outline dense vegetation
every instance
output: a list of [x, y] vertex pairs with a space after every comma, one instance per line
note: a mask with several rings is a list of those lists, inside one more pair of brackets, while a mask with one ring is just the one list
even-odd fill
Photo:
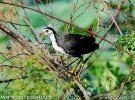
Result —
[[[135, 99], [135, 54], [135, 0], [0, 0], [0, 68], [0, 99], [35, 99], [35, 100], [44, 98], [47, 99], [57, 100], [58, 99], [63, 100], [94, 99], [94, 100], [101, 99], [124, 99], [122, 98], [131, 99]], [[67, 56], [55, 51], [52, 47], [50, 41], [47, 37], [39, 35], [42, 29], [47, 26], [51, 26], [58, 32], [62, 34], [74, 33], [75, 34], [82, 34], [86, 35], [91, 34], [96, 38], [96, 42], [99, 43], [100, 47], [99, 49], [90, 54], [87, 54], [82, 57], [85, 62], [83, 70], [81, 71], [81, 75], [78, 80], [74, 75], [76, 73], [70, 73], [73, 68], [77, 65], [77, 62], [69, 64], [78, 58], [73, 57], [67, 58]], [[77, 72], [81, 69], [77, 68], [76, 71]], [[78, 62], [81, 63], [78, 66], [81, 66], [82, 62]]]

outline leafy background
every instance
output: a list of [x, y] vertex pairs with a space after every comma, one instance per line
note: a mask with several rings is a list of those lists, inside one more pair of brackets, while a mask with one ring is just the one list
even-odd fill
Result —
[[[74, 81], [67, 82], [64, 80], [55, 76], [54, 72], [48, 71], [47, 64], [41, 64], [38, 60], [38, 56], [42, 55], [40, 51], [35, 55], [27, 55], [27, 52], [20, 47], [10, 38], [6, 35], [0, 33], [0, 64], [0, 96], [8, 96], [22, 96], [41, 95], [46, 97], [50, 96], [54, 100], [62, 97], [64, 99], [79, 98], [79, 93], [76, 86], [74, 85]], [[109, 94], [117, 93], [125, 79], [129, 75], [133, 61], [132, 57], [128, 55], [121, 50], [103, 41], [100, 44], [100, 48], [94, 52], [94, 53], [88, 61], [84, 69], [81, 74], [80, 81], [83, 85], [89, 95], [95, 100], [99, 94]], [[62, 33], [64, 32], [66, 26], [67, 25], [59, 21], [50, 18], [34, 11], [13, 6], [14, 11], [12, 11], [10, 7], [1, 3], [0, 10], [1, 14], [0, 21], [5, 23], [10, 29], [22, 36], [32, 43], [36, 45], [36, 41], [28, 25], [27, 20], [31, 25], [39, 39], [39, 34], [44, 27], [49, 26], [54, 26], [56, 30]], [[109, 22], [111, 19], [110, 15], [107, 14], [107, 10], [101, 2], [95, 2], [91, 0], [79, 0], [75, 11], [72, 18], [74, 24], [83, 28], [86, 29], [91, 25], [93, 25], [93, 31], [102, 36], [105, 34], [106, 30], [109, 26]], [[134, 55], [135, 48], [134, 40], [135, 42], [135, 0], [127, 0], [126, 1], [119, 11], [121, 12], [116, 16], [116, 20], [123, 34], [124, 35], [120, 35], [117, 29], [114, 24], [105, 38], [110, 41], [126, 50], [130, 52]], [[69, 0], [34, 0], [24, 0], [23, 3], [28, 6], [32, 8], [39, 9], [43, 12], [47, 13], [63, 20], [68, 21], [71, 13], [73, 5], [77, 1]], [[135, 75], [133, 72], [125, 82], [125, 86], [122, 93], [127, 94], [135, 90]], [[116, 11], [117, 6], [121, 0], [115, 0], [111, 1], [109, 0], [105, 0], [107, 5], [109, 8], [111, 13], [114, 14]], [[69, 27], [69, 31], [78, 34], [88, 34], [84, 32], [73, 27]], [[21, 24], [26, 26], [13, 25], [6, 22], [9, 21]], [[16, 0], [11, 0], [8, 2], [12, 3], [21, 4], [21, 2]], [[98, 25], [99, 17], [102, 22], [103, 27]], [[50, 43], [49, 39], [45, 39], [44, 42]], [[50, 51], [52, 50], [50, 44], [47, 46]], [[101, 39], [96, 38], [97, 43]], [[97, 32], [97, 28], [99, 28], [100, 32]], [[88, 55], [84, 55], [85, 59]], [[3, 80], [11, 80], [7, 82]], [[55, 55], [54, 50], [52, 55]], [[4, 12], [4, 16], [2, 16]], [[25, 21], [26, 17], [27, 21]], [[21, 54], [23, 50], [23, 54]]]

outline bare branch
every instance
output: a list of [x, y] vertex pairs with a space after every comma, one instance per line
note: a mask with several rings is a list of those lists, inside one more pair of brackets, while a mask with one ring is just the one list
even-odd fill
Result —
[[6, 33], [7, 35], [20, 44], [21, 44], [22, 48], [23, 47], [31, 53], [33, 54], [34, 52], [32, 45], [26, 41], [23, 37], [21, 37], [17, 34], [13, 32], [13, 31], [8, 28], [3, 24], [0, 22], [0, 29]]
[[[105, 0], [101, 0], [108, 11], [109, 15], [111, 16], [114, 23], [118, 30], [121, 35], [123, 35], [116, 21], [114, 17], [109, 10], [109, 9], [104, 1]], [[122, 3], [123, 5], [125, 1], [125, 0], [123, 0]]]
[[83, 88], [82, 84], [80, 84], [78, 80], [75, 80], [75, 82], [81, 91], [84, 95], [85, 100], [90, 100], [90, 98], [87, 93], [85, 89]]

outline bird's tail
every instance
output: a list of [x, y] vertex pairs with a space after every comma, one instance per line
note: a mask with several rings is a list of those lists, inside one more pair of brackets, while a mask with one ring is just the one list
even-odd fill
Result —
[[94, 51], [99, 48], [99, 44], [95, 43], [92, 43], [91, 46], [91, 51]]

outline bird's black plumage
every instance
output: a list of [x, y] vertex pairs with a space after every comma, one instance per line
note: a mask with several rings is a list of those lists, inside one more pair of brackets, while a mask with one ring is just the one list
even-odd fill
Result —
[[57, 45], [63, 49], [65, 53], [75, 57], [78, 57], [84, 54], [86, 54], [94, 51], [99, 48], [99, 44], [95, 43], [95, 39], [94, 37], [84, 36], [86, 35], [72, 34], [60, 35], [55, 32], [51, 27], [49, 27], [45, 29], [47, 29], [52, 30], [55, 38], [56, 40]]

